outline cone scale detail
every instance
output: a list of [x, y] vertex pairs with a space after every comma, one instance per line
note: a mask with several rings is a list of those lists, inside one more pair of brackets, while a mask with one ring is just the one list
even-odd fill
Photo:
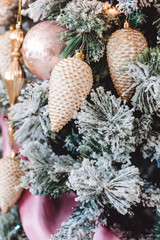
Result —
[[82, 60], [81, 58], [77, 57], [69, 58], [61, 61], [56, 65], [51, 74], [50, 82], [49, 97], [49, 112], [51, 123], [51, 127], [52, 131], [59, 132], [72, 118], [75, 112], [79, 110], [83, 102], [87, 96], [90, 92], [93, 84], [93, 78], [92, 71], [89, 65]]
[[114, 85], [118, 94], [122, 99], [123, 100], [129, 101], [129, 100], [132, 96], [134, 94], [135, 88], [129, 89], [133, 85], [134, 81], [126, 72], [127, 66], [127, 62], [135, 60], [137, 55], [141, 53], [143, 53], [144, 49], [148, 46], [146, 39], [141, 32], [138, 31], [134, 29], [128, 28], [130, 27], [125, 27], [124, 29], [118, 30], [117, 31], [113, 33], [109, 39], [107, 46], [107, 59], [109, 67], [110, 74]]

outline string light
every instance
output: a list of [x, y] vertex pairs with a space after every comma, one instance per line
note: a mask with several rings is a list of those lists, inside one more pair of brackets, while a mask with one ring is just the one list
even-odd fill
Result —
[[115, 7], [111, 7], [113, 8], [108, 9], [108, 14], [114, 15], [118, 15], [119, 13], [119, 12]]
[[115, 8], [117, 7], [111, 7], [111, 4], [106, 3], [105, 2], [102, 6], [104, 10], [104, 14], [110, 15], [108, 14], [115, 16], [119, 14], [119, 11]]

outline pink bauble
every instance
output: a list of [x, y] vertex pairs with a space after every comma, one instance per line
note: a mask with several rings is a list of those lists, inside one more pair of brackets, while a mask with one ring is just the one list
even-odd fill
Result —
[[25, 37], [22, 48], [22, 53], [24, 61], [25, 64], [30, 71], [39, 78], [45, 80], [49, 80], [51, 72], [53, 68], [60, 60], [60, 55], [66, 46], [64, 41], [60, 41], [60, 33], [66, 30], [60, 26], [54, 21], [45, 21], [47, 22], [42, 22], [35, 25], [35, 26], [31, 28]]

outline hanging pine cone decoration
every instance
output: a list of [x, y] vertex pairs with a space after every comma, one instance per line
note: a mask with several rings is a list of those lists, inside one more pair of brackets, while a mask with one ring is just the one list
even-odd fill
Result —
[[[131, 98], [134, 93], [135, 89], [130, 87], [133, 85], [134, 81], [126, 72], [125, 68], [126, 70], [127, 61], [130, 60], [132, 61], [135, 60], [137, 55], [141, 53], [143, 53], [144, 50], [148, 45], [146, 40], [142, 33], [134, 29], [129, 28], [129, 27], [128, 23], [125, 23], [125, 28], [117, 31], [113, 33], [109, 39], [107, 46], [107, 59], [112, 80], [118, 94], [122, 99], [127, 101]], [[128, 91], [126, 91], [130, 88], [132, 88]]]
[[7, 213], [11, 207], [13, 207], [16, 203], [20, 197], [21, 193], [22, 193], [22, 189], [21, 189], [18, 191], [15, 190], [15, 186], [18, 186], [20, 183], [20, 178], [23, 174], [23, 173], [20, 167], [20, 160], [18, 159], [13, 158], [9, 157], [5, 157], [5, 158], [0, 159], [0, 211], [4, 213]]
[[91, 90], [93, 83], [93, 78], [92, 71], [88, 64], [86, 63], [77, 55], [77, 57], [70, 58], [62, 60], [56, 65], [51, 74], [50, 84], [49, 99], [49, 111], [51, 123], [51, 127], [53, 131], [58, 132], [70, 121], [73, 116], [75, 111], [79, 110], [84, 100], [87, 96]]

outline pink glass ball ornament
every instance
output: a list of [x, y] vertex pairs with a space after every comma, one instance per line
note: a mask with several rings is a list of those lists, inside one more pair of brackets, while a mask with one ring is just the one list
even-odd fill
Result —
[[22, 48], [22, 53], [24, 61], [25, 64], [30, 71], [39, 78], [44, 80], [48, 80], [50, 79], [50, 75], [53, 68], [60, 60], [60, 55], [66, 46], [64, 41], [60, 40], [60, 36], [62, 32], [63, 32], [67, 29], [63, 28], [54, 21], [46, 21], [37, 24], [29, 30], [29, 31], [25, 37]]

